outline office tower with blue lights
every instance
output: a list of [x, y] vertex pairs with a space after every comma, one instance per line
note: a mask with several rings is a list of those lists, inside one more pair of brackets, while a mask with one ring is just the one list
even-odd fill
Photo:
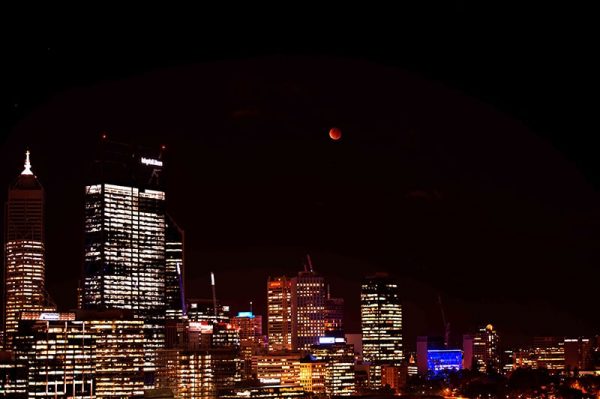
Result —
[[400, 365], [404, 357], [402, 334], [402, 307], [399, 293], [398, 284], [385, 273], [376, 273], [375, 275], [367, 277], [361, 285], [361, 320], [363, 360], [370, 364], [370, 386], [377, 387], [381, 385], [381, 365]]
[[19, 313], [25, 311], [41, 311], [54, 309], [49, 303], [45, 288], [45, 257], [44, 190], [37, 178], [32, 172], [29, 152], [27, 150], [24, 169], [13, 184], [8, 189], [8, 199], [5, 206], [4, 231], [5, 236], [4, 251], [4, 285], [3, 328], [6, 350], [12, 349], [12, 341], [18, 327]]

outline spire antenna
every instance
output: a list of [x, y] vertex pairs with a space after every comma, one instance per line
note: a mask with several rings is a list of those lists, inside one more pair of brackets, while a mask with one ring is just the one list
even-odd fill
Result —
[[310, 255], [308, 254], [306, 255], [309, 268], [310, 272], [314, 272], [314, 271]]
[[20, 174], [25, 175], [33, 175], [32, 171], [31, 170], [30, 156], [30, 152], [28, 149], [26, 152], [26, 157], [25, 161], [24, 168], [23, 172]]

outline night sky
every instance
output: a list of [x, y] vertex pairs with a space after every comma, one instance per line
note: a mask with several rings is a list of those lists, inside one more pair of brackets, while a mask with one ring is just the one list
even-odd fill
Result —
[[[597, 91], [592, 82], [597, 70], [589, 55], [585, 20], [573, 28], [541, 16], [546, 12], [565, 21], [578, 10], [476, 10], [459, 3], [428, 13], [424, 24], [406, 25], [407, 15], [381, 20], [345, 20], [334, 29], [307, 32], [295, 29], [301, 22], [277, 21], [272, 29], [231, 21], [243, 34], [215, 30], [218, 23], [185, 29], [171, 19], [168, 29], [147, 29], [131, 34], [71, 34], [61, 37], [4, 38], [0, 122], [2, 135], [0, 185], [6, 188], [22, 170], [24, 149], [31, 149], [33, 170], [47, 191], [47, 289], [62, 310], [74, 307], [82, 259], [83, 188], [90, 160], [102, 131], [113, 139], [166, 148], [168, 210], [186, 232], [187, 296], [209, 298], [209, 271], [216, 272], [218, 298], [242, 311], [254, 300], [256, 313], [264, 313], [267, 276], [295, 273], [302, 268], [304, 254], [311, 253], [315, 268], [330, 281], [332, 295], [345, 298], [348, 332], [359, 331], [359, 287], [362, 276], [386, 270], [399, 279], [404, 300], [407, 343], [412, 348], [416, 334], [441, 334], [443, 329], [437, 298], [441, 294], [455, 339], [482, 324], [493, 323], [507, 343], [523, 343], [528, 335], [598, 333], [597, 292], [600, 256], [600, 162], [596, 157], [598, 125], [587, 96]], [[335, 143], [327, 135], [333, 126], [341, 129], [344, 137]]]

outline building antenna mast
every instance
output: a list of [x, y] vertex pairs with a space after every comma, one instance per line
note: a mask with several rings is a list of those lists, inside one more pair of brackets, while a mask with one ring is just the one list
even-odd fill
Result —
[[451, 323], [447, 322], [446, 317], [443, 306], [441, 296], [442, 295], [438, 294], [438, 300], [442, 316], [442, 320], [444, 325], [444, 345], [447, 350], [449, 344], [450, 328], [450, 324]]
[[212, 271], [211, 274], [211, 280], [212, 296], [214, 313], [215, 321], [217, 321], [217, 308], [216, 289], [214, 273]]

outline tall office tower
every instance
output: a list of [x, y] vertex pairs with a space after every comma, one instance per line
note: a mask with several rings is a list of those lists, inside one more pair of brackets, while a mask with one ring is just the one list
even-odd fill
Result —
[[402, 306], [398, 291], [398, 285], [386, 273], [377, 273], [373, 276], [367, 277], [361, 287], [361, 319], [363, 359], [370, 364], [370, 385], [378, 388], [381, 384], [381, 364], [400, 365], [403, 359], [402, 330]]
[[481, 328], [476, 334], [468, 334], [463, 336], [464, 364], [464, 368], [471, 369], [476, 369], [482, 372], [486, 372], [491, 370], [500, 371], [500, 354], [498, 345], [499, 339], [498, 335], [491, 323], [486, 326]]
[[167, 281], [167, 226], [164, 184], [161, 174], [163, 170], [162, 152], [148, 150], [103, 139], [90, 181], [85, 190], [85, 246], [83, 280], [83, 309], [128, 309], [133, 311], [134, 316], [145, 321], [145, 370], [148, 374], [145, 387], [153, 388], [152, 374], [155, 370], [156, 351], [164, 345], [164, 327], [167, 304]]
[[328, 296], [325, 302], [325, 323], [324, 327], [326, 336], [337, 336], [344, 337], [343, 326], [344, 298], [331, 298], [328, 292]]
[[4, 232], [5, 236], [4, 304], [3, 315], [5, 348], [9, 351], [12, 347], [12, 339], [18, 328], [19, 311], [33, 311], [52, 310], [48, 303], [45, 287], [45, 243], [44, 220], [44, 190], [31, 169], [30, 154], [27, 150], [24, 169], [15, 182], [8, 190], [8, 199], [5, 209]]
[[314, 271], [309, 255], [303, 271], [291, 280], [292, 316], [292, 348], [295, 350], [309, 350], [312, 345], [318, 344], [319, 338], [325, 336], [325, 300], [326, 296], [324, 278]]
[[267, 299], [268, 315], [267, 323], [268, 345], [269, 350], [273, 351], [288, 350], [292, 350], [292, 325], [291, 302], [291, 282], [287, 277], [283, 276], [282, 277], [270, 278], [267, 283]]
[[34, 312], [29, 311], [21, 313], [18, 332], [14, 335], [14, 350], [16, 358], [26, 364], [28, 368], [28, 385], [27, 390], [29, 397], [42, 398], [87, 398], [94, 397], [94, 383], [96, 347], [94, 333], [87, 327], [85, 322], [76, 320], [75, 313], [64, 313]]
[[167, 320], [182, 320], [186, 307], [184, 289], [184, 232], [177, 225], [171, 217], [167, 214], [166, 223], [165, 241], [166, 261], [165, 290], [166, 300], [166, 316]]
[[165, 234], [166, 230], [165, 209], [165, 194], [159, 180], [151, 177], [160, 175], [163, 163], [159, 159], [147, 158], [131, 147], [103, 141], [99, 161], [93, 184], [86, 186], [85, 201], [85, 243], [83, 307], [91, 309], [130, 309], [140, 316], [150, 316], [165, 315]]

